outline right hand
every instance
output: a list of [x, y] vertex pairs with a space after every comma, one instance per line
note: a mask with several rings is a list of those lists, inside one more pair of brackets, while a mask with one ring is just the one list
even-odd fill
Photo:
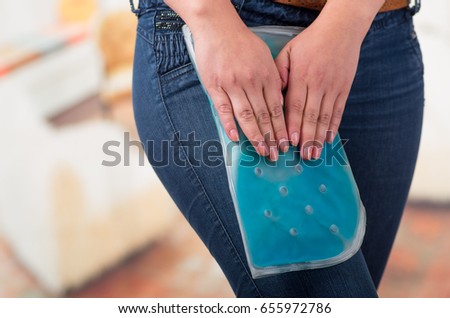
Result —
[[229, 21], [225, 27], [219, 27], [213, 22], [205, 28], [193, 32], [196, 51], [196, 61], [200, 77], [217, 111], [223, 126], [229, 138], [236, 142], [239, 138], [235, 118], [246, 136], [261, 156], [268, 156], [275, 162], [278, 158], [278, 148], [285, 153], [289, 148], [289, 143], [283, 109], [282, 81], [269, 48], [264, 42], [247, 28], [243, 22]]

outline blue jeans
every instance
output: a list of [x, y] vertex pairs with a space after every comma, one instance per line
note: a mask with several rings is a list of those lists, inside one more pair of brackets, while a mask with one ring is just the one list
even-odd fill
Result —
[[[207, 143], [219, 140], [208, 101], [188, 56], [180, 28], [183, 22], [162, 0], [141, 0], [139, 8], [133, 10], [139, 17], [134, 65], [133, 98], [136, 124], [148, 158], [160, 179], [183, 214], [219, 264], [236, 295], [240, 297], [375, 297], [399, 225], [414, 171], [422, 124], [424, 97], [422, 56], [413, 26], [411, 9], [404, 9], [378, 14], [375, 19], [363, 43], [356, 77], [348, 100], [340, 129], [341, 138], [349, 140], [345, 148], [367, 212], [367, 230], [362, 247], [356, 255], [347, 261], [332, 267], [286, 273], [254, 280], [250, 275], [239, 228], [228, 186], [224, 162], [214, 165], [204, 163], [204, 147], [191, 147], [193, 142]], [[288, 25], [309, 26], [317, 16], [317, 12], [273, 3], [271, 0], [231, 0], [247, 26], [268, 25]], [[222, 149], [217, 149], [218, 158], [222, 158]]]

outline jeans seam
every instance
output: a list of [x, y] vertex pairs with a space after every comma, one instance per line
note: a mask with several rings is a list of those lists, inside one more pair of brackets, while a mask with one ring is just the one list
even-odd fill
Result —
[[153, 46], [153, 44], [149, 37], [148, 36], [148, 32], [145, 31], [145, 29], [139, 26], [138, 25], [137, 31], [137, 35], [141, 37], [141, 39], [142, 39], [146, 42], [151, 46]]
[[[209, 206], [214, 213], [216, 218], [215, 219], [219, 221], [219, 225], [223, 232], [226, 236], [226, 240], [237, 258], [238, 262], [244, 270], [247, 277], [256, 291], [260, 298], [262, 295], [257, 287], [251, 275], [247, 269], [243, 261], [238, 252], [236, 247], [233, 243], [230, 235], [226, 229], [223, 223], [206, 190], [202, 182], [191, 163], [188, 159], [187, 161], [188, 165], [190, 169], [195, 176], [200, 185], [201, 190], [207, 201]], [[167, 108], [162, 92], [161, 81], [160, 77], [158, 77], [158, 86], [160, 98], [173, 133], [177, 136], [178, 142], [180, 142], [178, 135], [175, 134], [176, 130]], [[186, 153], [184, 147], [181, 147], [185, 158], [188, 158]]]
[[420, 44], [417, 39], [418, 38], [409, 38], [408, 41], [410, 48], [412, 51], [415, 58], [421, 69], [422, 75], [424, 74], [424, 67], [422, 55], [421, 51]]
[[[187, 63], [167, 72], [160, 75], [161, 81], [161, 82], [165, 83], [172, 80], [176, 79], [181, 76], [186, 74], [187, 73], [192, 71], [193, 69], [191, 68], [192, 64], [193, 63]], [[173, 75], [174, 73], [178, 73], [176, 72], [180, 72], [179, 74]], [[166, 77], [170, 77], [170, 79], [169, 79]]]
[[[145, 17], [139, 17], [137, 27], [137, 34], [149, 44], [153, 47], [155, 44], [155, 39], [156, 35], [154, 26], [155, 22], [155, 14], [153, 14]], [[152, 12], [153, 8], [152, 9], [148, 9], [148, 12]], [[151, 28], [147, 28], [146, 25], [151, 25]]]
[[422, 71], [422, 76], [424, 69], [423, 58], [420, 46], [415, 29], [414, 23], [412, 17], [413, 16], [411, 16], [408, 27], [408, 39], [407, 37], [408, 44], [417, 62], [420, 66]]

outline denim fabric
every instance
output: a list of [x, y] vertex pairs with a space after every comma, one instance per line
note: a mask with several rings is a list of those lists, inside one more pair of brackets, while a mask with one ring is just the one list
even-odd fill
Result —
[[[202, 240], [225, 274], [235, 294], [240, 297], [375, 297], [397, 231], [409, 190], [417, 155], [422, 123], [424, 99], [422, 55], [412, 22], [412, 10], [404, 9], [378, 14], [375, 19], [363, 43], [357, 74], [348, 100], [340, 130], [341, 138], [350, 140], [345, 146], [367, 213], [367, 231], [361, 250], [348, 261], [332, 267], [287, 273], [254, 280], [249, 271], [237, 219], [228, 186], [223, 159], [218, 165], [196, 164], [204, 156], [201, 147], [187, 148], [194, 138], [202, 143], [219, 142], [208, 101], [188, 56], [181, 32], [182, 20], [160, 0], [142, 0], [135, 12], [139, 17], [134, 67], [133, 96], [136, 124], [147, 155], [154, 169], [180, 210]], [[273, 3], [269, 0], [232, 0], [244, 22], [249, 26], [270, 24], [307, 26], [317, 17], [317, 12]], [[218, 158], [222, 158], [222, 149], [217, 149]]]

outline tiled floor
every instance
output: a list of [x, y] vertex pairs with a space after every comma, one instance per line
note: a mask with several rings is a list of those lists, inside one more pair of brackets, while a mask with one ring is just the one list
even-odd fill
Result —
[[[174, 234], [136, 254], [81, 289], [67, 293], [66, 297], [234, 297], [221, 271], [194, 232], [180, 214], [174, 226]], [[450, 209], [414, 207], [410, 205], [407, 209], [380, 289], [380, 297], [450, 297], [450, 234], [447, 230], [450, 226]], [[46, 293], [15, 259], [5, 242], [0, 239], [0, 297], [20, 297], [53, 296]]]
[[[234, 297], [225, 278], [217, 265], [195, 233], [180, 214], [178, 217], [170, 236], [136, 254], [79, 290], [69, 292], [63, 296], [72, 297]], [[450, 230], [450, 207], [412, 206], [408, 205], [380, 290], [380, 297], [450, 297]], [[0, 234], [0, 297], [17, 297], [56, 296], [46, 293], [17, 261], [6, 243], [2, 240]], [[110, 116], [125, 125], [136, 136], [133, 126], [133, 118], [130, 105], [125, 102], [123, 106], [113, 108]], [[94, 100], [86, 105], [85, 114], [77, 112], [75, 121], [84, 120], [85, 115], [90, 118], [100, 118], [102, 113], [94, 109], [99, 104]], [[58, 126], [71, 122], [71, 118], [60, 117], [53, 121]]]
[[129, 259], [116, 269], [107, 274], [102, 278], [80, 290], [69, 293], [69, 297], [203, 297], [229, 297], [234, 296], [219, 268], [202, 243], [180, 214], [176, 221], [171, 235], [167, 237], [162, 241], [149, 247], [145, 250]]
[[387, 297], [450, 297], [450, 234], [448, 230], [450, 225], [450, 209], [440, 208], [432, 209], [418, 206], [414, 207], [408, 206], [388, 264], [380, 290], [381, 295]]
[[[146, 250], [127, 261], [118, 268], [107, 274], [101, 279], [87, 286], [84, 289], [68, 294], [73, 297], [232, 297], [233, 295], [225, 279], [205, 248], [184, 220], [180, 216], [177, 226], [177, 235]], [[385, 297], [450, 297], [450, 233], [446, 232], [450, 224], [450, 210], [428, 209], [408, 206], [401, 229], [380, 289], [380, 296]]]
[[46, 296], [45, 292], [41, 289], [36, 281], [17, 261], [5, 241], [0, 236], [0, 297], [37, 297]]

